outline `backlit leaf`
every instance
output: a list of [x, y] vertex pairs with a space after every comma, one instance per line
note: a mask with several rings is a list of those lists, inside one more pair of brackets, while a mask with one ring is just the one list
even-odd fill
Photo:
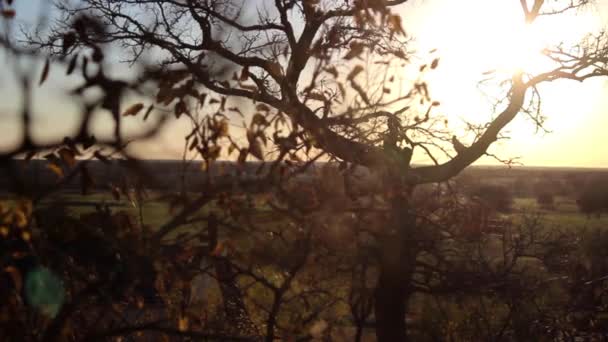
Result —
[[61, 167], [54, 163], [49, 163], [46, 165], [48, 169], [49, 169], [54, 173], [60, 178], [63, 178], [64, 174], [64, 173]]
[[143, 103], [138, 103], [131, 106], [126, 110], [123, 112], [122, 116], [134, 116], [138, 114], [143, 108], [144, 107]]
[[154, 109], [154, 105], [150, 105], [145, 113], [144, 118], [143, 116], [143, 121], [146, 121], [149, 116], [153, 110]]
[[41, 85], [45, 82], [48, 77], [49, 72], [50, 68], [50, 59], [46, 59], [41, 75], [39, 83], [39, 85]]
[[74, 167], [76, 163], [75, 155], [73, 151], [67, 148], [63, 148], [58, 151], [58, 153], [63, 162], [70, 167]]
[[77, 64], [78, 58], [79, 57], [76, 53], [71, 59], [66, 71], [66, 75], [69, 75], [73, 73]]
[[349, 74], [347, 78], [349, 80], [351, 80], [355, 78], [359, 73], [363, 71], [363, 66], [359, 65], [357, 65]]

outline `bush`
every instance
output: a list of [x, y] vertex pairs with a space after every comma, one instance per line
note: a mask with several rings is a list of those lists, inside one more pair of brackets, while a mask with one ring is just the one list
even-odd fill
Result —
[[577, 200], [577, 204], [581, 212], [588, 215], [595, 214], [599, 215], [604, 212], [608, 211], [608, 179], [604, 177], [598, 177], [592, 179], [587, 183]]
[[544, 192], [540, 192], [537, 196], [537, 202], [540, 207], [544, 209], [554, 209], [554, 196], [551, 192], [543, 191]]
[[501, 212], [510, 212], [513, 202], [513, 195], [506, 187], [497, 185], [488, 184], [484, 184], [476, 187], [471, 193], [471, 195], [478, 197], [483, 203], [493, 209], [497, 210]]

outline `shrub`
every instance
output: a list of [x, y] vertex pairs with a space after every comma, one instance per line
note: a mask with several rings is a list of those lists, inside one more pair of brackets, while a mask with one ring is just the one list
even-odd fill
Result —
[[540, 207], [544, 209], [554, 209], [554, 196], [551, 192], [545, 191], [541, 192], [537, 195], [537, 202]]
[[577, 204], [581, 212], [588, 215], [595, 214], [599, 215], [603, 212], [608, 211], [608, 180], [604, 177], [597, 177], [588, 181], [577, 200]]
[[513, 195], [506, 187], [497, 185], [487, 184], [476, 186], [471, 193], [471, 195], [478, 197], [484, 204], [492, 208], [501, 212], [510, 212], [513, 202]]

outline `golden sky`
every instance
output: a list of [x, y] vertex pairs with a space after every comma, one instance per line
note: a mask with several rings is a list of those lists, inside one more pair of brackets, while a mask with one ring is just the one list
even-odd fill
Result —
[[[440, 66], [428, 77], [433, 97], [441, 102], [440, 110], [449, 117], [455, 131], [459, 132], [458, 122], [465, 120], [483, 122], [492, 116], [491, 101], [478, 90], [478, 83], [483, 77], [482, 72], [492, 69], [507, 73], [521, 67], [528, 71], [542, 70], [547, 66], [539, 53], [544, 46], [560, 40], [576, 41], [586, 33], [608, 26], [608, 0], [598, 0], [594, 5], [575, 15], [563, 15], [540, 20], [531, 27], [525, 26], [518, 0], [413, 0], [401, 9], [404, 27], [415, 39], [416, 49], [421, 52], [436, 49], [441, 59]], [[572, 81], [560, 81], [542, 87], [543, 109], [548, 118], [545, 126], [551, 133], [536, 132], [533, 123], [522, 116], [507, 127], [512, 139], [500, 142], [490, 151], [504, 158], [518, 157], [524, 165], [539, 166], [608, 167], [607, 135], [605, 131], [608, 126], [608, 80], [597, 79], [582, 84]], [[36, 91], [36, 107], [37, 132], [42, 136], [69, 134], [73, 127], [76, 108], [61, 93], [70, 86], [62, 81], [61, 71], [52, 72], [48, 83]], [[0, 148], [8, 146], [18, 138], [17, 129], [11, 114], [18, 105], [13, 81], [5, 74], [0, 76]], [[184, 124], [176, 121], [166, 130], [160, 140], [146, 146], [142, 151], [149, 158], [180, 158]], [[35, 12], [37, 1], [31, 0], [18, 15], [18, 19], [28, 20]], [[128, 126], [137, 126], [139, 121], [129, 118]], [[493, 160], [483, 159], [477, 163], [492, 164]], [[104, 126], [102, 118], [99, 126]], [[463, 143], [471, 143], [464, 138]]]
[[[519, 1], [487, 0], [452, 1], [448, 0], [414, 1], [404, 8], [402, 12], [406, 26], [416, 39], [420, 51], [427, 51], [436, 47], [442, 62], [429, 82], [433, 96], [442, 103], [441, 110], [449, 116], [452, 122], [459, 119], [486, 122], [491, 115], [490, 100], [479, 91], [478, 82], [484, 77], [482, 73], [488, 70], [497, 69], [509, 72], [519, 68], [532, 72], [545, 70], [549, 65], [540, 52], [545, 46], [562, 41], [569, 42], [577, 41], [587, 33], [608, 27], [608, 0], [600, 0], [579, 13], [549, 17], [541, 17], [531, 26], [525, 25]], [[543, 111], [547, 117], [546, 127], [551, 133], [535, 132], [535, 127], [531, 121], [521, 116], [507, 127], [512, 139], [500, 142], [490, 150], [504, 158], [518, 157], [525, 166], [565, 166], [608, 167], [608, 135], [605, 131], [608, 122], [608, 79], [594, 79], [582, 84], [574, 81], [559, 81], [541, 87]], [[477, 163], [493, 163], [487, 158]]]

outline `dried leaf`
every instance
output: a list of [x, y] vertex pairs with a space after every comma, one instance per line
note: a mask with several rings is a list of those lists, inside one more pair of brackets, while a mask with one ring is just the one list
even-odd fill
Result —
[[308, 96], [310, 99], [317, 100], [322, 102], [326, 102], [327, 100], [323, 94], [317, 92], [313, 92], [308, 95]]
[[252, 141], [250, 141], [249, 149], [249, 153], [251, 154], [258, 159], [263, 161], [264, 159], [262, 148], [261, 144], [260, 144], [259, 140], [255, 139]]
[[270, 107], [267, 105], [263, 103], [260, 103], [256, 105], [256, 110], [261, 111], [267, 112], [270, 111]]
[[364, 70], [363, 66], [359, 65], [357, 65], [349, 74], [347, 78], [349, 80], [353, 80], [358, 74]]
[[146, 121], [149, 116], [154, 108], [154, 105], [150, 105], [145, 113], [144, 118], [143, 116], [143, 121]]
[[241, 111], [238, 107], [232, 107], [228, 108], [228, 111], [234, 112], [238, 113], [242, 118], [243, 116], [243, 115]]
[[26, 154], [25, 159], [27, 161], [28, 161], [32, 159], [37, 153], [37, 151], [30, 151]]
[[350, 45], [350, 49], [346, 55], [345, 54], [344, 59], [349, 60], [359, 56], [364, 50], [365, 46], [364, 44], [357, 42], [352, 42]]
[[6, 9], [2, 10], [2, 16], [6, 19], [11, 19], [15, 17], [16, 13], [14, 9]]
[[256, 86], [252, 85], [247, 85], [241, 84], [240, 87], [244, 89], [252, 92], [256, 92], [258, 88]]
[[389, 18], [390, 28], [391, 32], [393, 32], [399, 34], [405, 35], [405, 32], [402, 26], [401, 19], [402, 18], [398, 15], [391, 15]]
[[66, 71], [66, 75], [68, 75], [72, 74], [76, 67], [79, 55], [75, 54], [77, 55], [74, 55], [70, 61], [70, 62]]
[[82, 146], [84, 150], [86, 150], [91, 147], [95, 145], [96, 141], [96, 139], [94, 135], [90, 135], [92, 136], [86, 138], [82, 143]]
[[251, 123], [253, 125], [257, 124], [258, 125], [263, 126], [267, 126], [268, 124], [267, 120], [266, 119], [262, 114], [258, 113], [256, 113], [253, 117]]
[[74, 167], [76, 163], [75, 155], [73, 151], [67, 148], [63, 148], [58, 151], [58, 153], [63, 162], [70, 167]]
[[244, 163], [246, 160], [247, 154], [248, 156], [249, 150], [246, 148], [244, 148], [240, 150], [239, 155], [237, 161], [240, 164]]
[[174, 113], [176, 118], [179, 118], [182, 114], [187, 112], [187, 108], [185, 102], [181, 101], [177, 102], [174, 108]]
[[438, 66], [439, 60], [439, 58], [435, 58], [432, 62], [430, 67], [432, 68], [430, 69], [434, 69]]
[[191, 151], [197, 146], [199, 141], [198, 142], [198, 137], [195, 137], [190, 144], [188, 150]]
[[104, 156], [99, 150], [94, 152], [94, 156], [99, 160], [107, 164], [109, 164], [109, 161], [107, 157], [105, 156]]
[[64, 174], [64, 173], [61, 167], [54, 163], [48, 163], [47, 166], [47, 168], [51, 170], [54, 173], [60, 178], [63, 178]]
[[123, 112], [122, 116], [134, 116], [138, 114], [144, 107], [143, 103], [138, 103], [131, 106], [126, 110]]
[[39, 85], [41, 85], [45, 82], [48, 77], [49, 72], [50, 68], [50, 59], [46, 59], [41, 75], [39, 83]]
[[246, 81], [249, 76], [248, 66], [247, 68], [247, 66], [242, 69], [240, 77], [240, 81]]
[[270, 75], [275, 75], [279, 76], [282, 75], [282, 71], [281, 67], [278, 63], [274, 62], [269, 62], [267, 65], [268, 71], [272, 74]]
[[325, 71], [331, 74], [334, 78], [338, 78], [339, 73], [338, 72], [336, 68], [337, 67], [332, 66], [332, 67], [325, 68]]
[[231, 155], [234, 151], [235, 149], [239, 149], [238, 148], [235, 144], [231, 144], [228, 149], [228, 155]]

